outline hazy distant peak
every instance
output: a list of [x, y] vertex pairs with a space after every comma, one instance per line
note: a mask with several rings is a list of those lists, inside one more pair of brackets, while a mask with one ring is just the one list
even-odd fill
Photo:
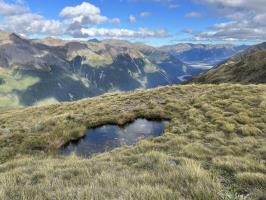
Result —
[[41, 39], [37, 39], [31, 40], [35, 43], [39, 43], [44, 44], [48, 46], [63, 46], [65, 45], [70, 41], [59, 39], [60, 38], [48, 37], [46, 38]]
[[192, 82], [197, 83], [240, 83], [249, 84], [266, 83], [266, 67], [265, 69], [266, 63], [266, 43], [262, 43], [251, 47], [237, 54], [216, 67], [192, 79]]
[[91, 39], [89, 39], [88, 42], [100, 43], [101, 41], [95, 38]]
[[130, 42], [126, 40], [112, 39], [105, 39], [107, 40], [103, 40], [102, 43], [107, 44], [113, 45], [116, 46], [128, 46], [132, 44], [131, 42], [130, 44]]

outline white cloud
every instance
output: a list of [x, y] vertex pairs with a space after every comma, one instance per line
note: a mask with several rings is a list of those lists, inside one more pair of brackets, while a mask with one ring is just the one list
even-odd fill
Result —
[[5, 18], [4, 23], [0, 25], [0, 28], [10, 32], [15, 32], [28, 35], [33, 34], [39, 34], [58, 35], [63, 33], [63, 31], [60, 22], [55, 20], [47, 20], [45, 19], [41, 16], [37, 14], [29, 13], [25, 13], [18, 16], [17, 15], [7, 16]]
[[16, 15], [26, 13], [28, 10], [29, 9], [21, 4], [10, 4], [6, 3], [2, 0], [0, 0], [0, 15]]
[[162, 37], [166, 37], [169, 35], [168, 34], [165, 30], [161, 29], [155, 30], [150, 30], [145, 28], [141, 28], [137, 31], [136, 31], [129, 29], [115, 29], [97, 28], [82, 28], [81, 31], [80, 37], [106, 37], [125, 38], [145, 38]]
[[79, 23], [80, 25], [99, 24], [108, 20], [109, 19], [105, 16], [102, 16], [101, 14], [101, 10], [97, 7], [87, 2], [84, 2], [80, 5], [79, 5], [72, 7], [66, 7], [60, 12], [60, 16], [70, 21], [67, 23]]
[[192, 11], [194, 12], [190, 12], [186, 14], [185, 13], [185, 17], [197, 18], [202, 17], [202, 14], [198, 12]]
[[220, 23], [210, 26], [208, 31], [200, 32], [193, 32], [192, 35], [196, 38], [202, 40], [247, 40], [260, 41], [266, 39], [266, 13], [266, 0], [204, 0], [197, 0], [197, 1], [209, 7], [212, 12], [219, 17], [227, 18], [227, 22]]
[[266, 1], [264, 0], [198, 0], [199, 2], [206, 3], [210, 5], [218, 6], [221, 8], [222, 6], [226, 8], [240, 8], [250, 10], [261, 11], [265, 11], [266, 9]]
[[99, 8], [87, 2], [83, 2], [82, 4], [77, 6], [71, 7], [66, 7], [60, 12], [60, 16], [65, 17], [71, 17], [82, 16], [99, 15], [101, 12]]
[[144, 11], [146, 12], [141, 12], [140, 15], [141, 18], [144, 18], [152, 15], [151, 12], [148, 12]]
[[0, 29], [2, 29], [6, 31], [19, 33], [24, 35], [37, 34], [42, 34], [55, 35], [62, 34], [63, 30], [59, 21], [55, 20], [48, 20], [44, 18], [44, 17], [40, 15], [35, 13], [31, 13], [29, 8], [26, 6], [20, 3], [9, 4], [1, 0], [0, 1], [0, 16], [2, 16], [2, 20], [0, 24]]
[[110, 20], [110, 23], [115, 24], [120, 24], [120, 19], [118, 18], [114, 18]]
[[[119, 24], [121, 19], [117, 18], [109, 19], [101, 14], [101, 10], [97, 7], [89, 3], [84, 2], [80, 5], [72, 7], [65, 7], [59, 14], [63, 18], [59, 20], [47, 19], [41, 15], [33, 12], [26, 6], [20, 3], [10, 4], [0, 0], [0, 29], [10, 32], [14, 32], [28, 36], [36, 34], [41, 34], [49, 36], [61, 36], [65, 35], [77, 38], [95, 37], [97, 36], [101, 37], [132, 38], [163, 37], [167, 37], [168, 33], [164, 29], [152, 30], [141, 28], [137, 30], [125, 29], [119, 29], [97, 28], [97, 25], [106, 21], [113, 24]], [[132, 23], [136, 22], [136, 18], [133, 16], [128, 17]]]
[[128, 21], [131, 23], [136, 23], [137, 21], [135, 16], [131, 15], [128, 17]]

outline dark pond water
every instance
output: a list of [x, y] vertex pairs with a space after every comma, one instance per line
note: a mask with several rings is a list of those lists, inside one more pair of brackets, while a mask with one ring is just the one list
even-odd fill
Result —
[[152, 121], [144, 119], [138, 119], [133, 122], [128, 124], [122, 127], [115, 125], [105, 125], [97, 128], [89, 129], [88, 130], [85, 136], [77, 140], [72, 141], [65, 145], [59, 150], [59, 154], [64, 155], [69, 155], [73, 153], [77, 155], [87, 157], [97, 153], [108, 151], [120, 146], [129, 145], [135, 144], [139, 140], [151, 137], [155, 137], [159, 136], [163, 133], [164, 129], [169, 122], [167, 121]]
[[0, 78], [0, 85], [5, 83], [4, 79]]

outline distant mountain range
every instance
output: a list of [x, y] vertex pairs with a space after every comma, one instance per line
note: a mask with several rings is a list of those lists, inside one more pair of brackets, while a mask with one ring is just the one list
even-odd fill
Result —
[[201, 83], [239, 83], [248, 84], [252, 83], [255, 84], [262, 83], [266, 83], [266, 42], [249, 48], [242, 52], [225, 61], [221, 64], [205, 73], [202, 74], [194, 78], [188, 82]]
[[49, 102], [64, 101], [70, 101], [102, 94], [111, 91], [126, 91], [138, 88], [149, 88], [156, 87], [161, 85], [176, 84], [186, 80], [186, 77], [190, 77], [204, 71], [188, 66], [172, 55], [159, 49], [140, 43], [132, 43], [120, 40], [107, 40], [99, 41], [95, 39], [87, 41], [68, 41], [51, 38], [30, 40], [17, 35], [13, 33], [0, 32], [0, 106], [35, 105]]
[[158, 48], [139, 43], [133, 43], [122, 40], [101, 40], [93, 39], [86, 41], [69, 41], [52, 38], [38, 39], [27, 39], [13, 33], [9, 33], [0, 31], [0, 107], [23, 105], [21, 106], [35, 105], [65, 101], [72, 101], [87, 97], [91, 97], [112, 91], [126, 91], [133, 90], [137, 88], [151, 88], [165, 85], [178, 84], [191, 78], [207, 70], [203, 63], [212, 65], [246, 48], [246, 46], [219, 45], [180, 44]]
[[214, 66], [227, 59], [237, 53], [249, 47], [245, 45], [235, 46], [237, 45], [227, 44], [218, 44], [218, 45], [200, 44], [182, 43], [180, 44], [170, 45], [161, 47], [160, 49], [172, 55], [186, 63], [196, 66], [204, 68], [205, 67], [206, 68]]

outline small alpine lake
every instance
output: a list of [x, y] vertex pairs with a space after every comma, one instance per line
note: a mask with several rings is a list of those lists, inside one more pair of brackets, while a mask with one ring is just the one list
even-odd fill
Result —
[[117, 147], [132, 145], [143, 139], [160, 136], [164, 131], [165, 127], [170, 123], [165, 120], [150, 120], [139, 118], [134, 121], [123, 126], [113, 125], [104, 125], [99, 127], [88, 129], [86, 133], [83, 137], [76, 140], [72, 140], [63, 146], [59, 149], [59, 155], [69, 155], [73, 153], [79, 156], [88, 157], [94, 154], [109, 151]]

